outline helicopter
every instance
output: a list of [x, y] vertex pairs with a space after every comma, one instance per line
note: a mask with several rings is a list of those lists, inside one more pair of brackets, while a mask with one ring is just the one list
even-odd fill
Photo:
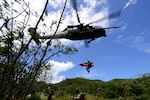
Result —
[[93, 62], [89, 61], [83, 63], [81, 63], [78, 65], [85, 67], [86, 67], [87, 72], [89, 73], [90, 72], [90, 68], [94, 66]]
[[85, 25], [82, 23], [81, 23], [78, 12], [77, 8], [77, 4], [76, 0], [72, 0], [73, 7], [76, 13], [77, 19], [79, 24], [77, 25], [70, 25], [66, 27], [63, 31], [59, 32], [58, 32], [54, 35], [38, 36], [40, 40], [41, 39], [59, 39], [63, 38], [73, 40], [85, 40], [86, 43], [89, 43], [97, 38], [102, 37], [106, 37], [106, 33], [105, 29], [106, 29], [119, 28], [117, 27], [109, 27], [103, 28], [96, 26], [91, 26], [91, 24], [95, 23], [108, 19], [112, 19], [120, 16], [121, 12], [121, 10], [117, 11], [118, 12], [113, 13], [108, 16], [101, 19], [99, 19], [95, 21], [89, 23]]

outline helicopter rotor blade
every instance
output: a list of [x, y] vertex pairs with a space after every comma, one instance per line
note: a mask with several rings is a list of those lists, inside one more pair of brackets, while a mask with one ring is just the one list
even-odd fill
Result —
[[117, 26], [115, 27], [111, 27], [101, 28], [104, 29], [109, 29], [116, 28], [120, 28]]
[[73, 7], [76, 13], [77, 19], [80, 24], [81, 24], [80, 20], [77, 9], [77, 4], [76, 0], [72, 0]]
[[118, 11], [113, 13], [106, 17], [104, 17], [95, 21], [91, 22], [85, 25], [88, 25], [102, 21], [108, 19], [110, 20], [111, 19], [119, 17], [121, 14], [121, 10]]

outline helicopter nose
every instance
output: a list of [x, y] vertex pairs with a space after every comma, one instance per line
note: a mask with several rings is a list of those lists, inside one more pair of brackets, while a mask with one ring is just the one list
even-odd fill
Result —
[[101, 30], [102, 36], [106, 37], [106, 32], [103, 28], [103, 30]]

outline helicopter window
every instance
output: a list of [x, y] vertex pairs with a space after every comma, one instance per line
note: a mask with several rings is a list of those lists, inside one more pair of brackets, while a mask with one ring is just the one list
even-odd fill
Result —
[[103, 28], [99, 26], [95, 26], [93, 27], [97, 29], [101, 28]]
[[79, 29], [77, 27], [73, 27], [73, 29]]
[[68, 28], [68, 30], [77, 29], [79, 28], [76, 27], [71, 27], [73, 28]]

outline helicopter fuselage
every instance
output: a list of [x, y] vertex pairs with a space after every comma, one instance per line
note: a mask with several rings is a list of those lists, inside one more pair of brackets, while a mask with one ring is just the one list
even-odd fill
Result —
[[105, 29], [100, 28], [86, 27], [84, 26], [80, 28], [78, 27], [71, 26], [73, 28], [69, 28], [70, 26], [68, 27], [63, 31], [59, 32], [58, 33], [54, 35], [41, 36], [38, 38], [43, 39], [58, 39], [63, 38], [73, 40], [83, 40], [90, 39], [91, 41], [95, 39], [96, 38], [102, 37], [102, 36], [106, 37], [105, 30]]
[[75, 40], [91, 39], [94, 40], [96, 38], [98, 38], [104, 36], [105, 37], [106, 36], [105, 31], [104, 29], [100, 29], [86, 30], [82, 30], [74, 29], [72, 30], [67, 30], [68, 32], [68, 34], [66, 34], [66, 39]]

